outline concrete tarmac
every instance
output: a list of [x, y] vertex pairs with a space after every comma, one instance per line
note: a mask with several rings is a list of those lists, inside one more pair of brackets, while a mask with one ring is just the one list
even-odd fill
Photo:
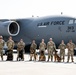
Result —
[[[24, 55], [25, 59], [24, 61], [16, 61], [17, 55], [18, 54], [14, 54], [14, 60], [12, 61], [6, 61], [7, 56], [4, 56], [4, 61], [1, 61], [1, 58], [0, 61], [0, 75], [76, 75], [76, 62], [76, 58], [74, 55], [74, 60], [75, 62], [73, 63], [71, 63], [71, 59], [69, 63], [66, 63], [67, 59], [67, 55], [65, 58], [65, 62], [59, 62], [61, 63], [57, 62], [53, 62], [49, 61], [50, 62], [44, 61], [46, 62], [33, 61], [29, 61], [30, 57], [29, 58], [29, 54], [26, 54]], [[47, 54], [46, 57], [47, 59]]]

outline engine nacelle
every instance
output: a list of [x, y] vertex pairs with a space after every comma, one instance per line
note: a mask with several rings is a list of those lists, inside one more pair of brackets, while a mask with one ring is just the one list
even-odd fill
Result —
[[18, 23], [14, 21], [7, 21], [3, 22], [0, 22], [0, 35], [6, 36], [10, 36], [8, 35], [13, 36], [19, 35], [18, 34], [20, 30], [20, 27]]

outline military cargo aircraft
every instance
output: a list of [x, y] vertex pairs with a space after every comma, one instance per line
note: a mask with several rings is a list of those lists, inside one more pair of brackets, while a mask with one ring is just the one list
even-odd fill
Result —
[[35, 17], [19, 19], [10, 19], [12, 20], [6, 19], [1, 19], [0, 22], [0, 35], [1, 35], [3, 36], [5, 41], [7, 41], [9, 36], [12, 36], [14, 41], [17, 42], [22, 38], [26, 44], [26, 45], [30, 45], [33, 39], [35, 39], [37, 44], [38, 44], [38, 46], [41, 41], [41, 39], [45, 39], [46, 44], [49, 40], [49, 38], [53, 38], [53, 40], [57, 46], [61, 43], [61, 40], [64, 40], [65, 43], [69, 43], [68, 42], [71, 38], [76, 45], [76, 20], [75, 18], [59, 15], [61, 16], [55, 16], [39, 17]]

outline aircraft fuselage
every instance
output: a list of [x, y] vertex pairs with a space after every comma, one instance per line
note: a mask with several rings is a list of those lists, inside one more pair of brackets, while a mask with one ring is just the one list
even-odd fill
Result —
[[[41, 39], [44, 39], [46, 43], [46, 45], [49, 40], [49, 38], [53, 38], [53, 40], [58, 46], [61, 42], [61, 40], [64, 40], [65, 43], [68, 43], [69, 40], [73, 40], [74, 43], [76, 43], [76, 19], [74, 18], [63, 16], [48, 16], [50, 17], [45, 17], [39, 18], [41, 17], [33, 18], [35, 17], [24, 19], [16, 19], [15, 21], [19, 24], [20, 28], [20, 30], [18, 34], [19, 35], [13, 36], [13, 40], [17, 42], [22, 38], [26, 44], [26, 45], [31, 44], [32, 40], [35, 39], [37, 44], [39, 44], [41, 41]], [[6, 38], [6, 36], [3, 37]]]

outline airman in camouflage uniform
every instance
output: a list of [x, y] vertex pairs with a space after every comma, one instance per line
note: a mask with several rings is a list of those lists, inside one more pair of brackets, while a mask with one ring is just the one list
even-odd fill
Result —
[[44, 42], [44, 39], [42, 39], [42, 41], [39, 46], [39, 50], [41, 51], [45, 51], [46, 45]]
[[6, 41], [4, 41], [2, 36], [0, 36], [0, 53], [2, 61], [3, 59], [3, 49], [5, 42]]
[[[18, 54], [17, 58], [17, 62], [19, 57], [19, 60], [23, 60], [22, 61], [24, 60], [24, 52], [25, 42], [24, 44], [23, 39], [20, 39], [20, 42], [18, 42], [17, 49]], [[21, 58], [21, 59], [20, 59], [20, 58]]]
[[11, 35], [9, 38], [9, 39], [6, 44], [7, 44], [8, 49], [7, 54], [7, 60], [13, 60], [13, 54], [14, 42], [12, 39]]
[[30, 61], [32, 61], [32, 58], [33, 56], [35, 61], [36, 59], [36, 53], [37, 43], [36, 45], [35, 40], [33, 40], [30, 48]]
[[39, 46], [40, 54], [39, 60], [42, 59], [40, 60], [45, 60], [46, 59], [45, 56], [45, 51], [46, 45], [44, 41], [44, 39], [42, 39], [42, 41]]
[[60, 58], [64, 59], [63, 60], [63, 63], [65, 58], [65, 54], [66, 44], [65, 46], [63, 39], [60, 45], [59, 44], [60, 54]]
[[51, 40], [53, 39], [51, 37], [50, 40], [47, 44], [48, 56], [48, 62], [50, 58], [51, 55], [51, 61], [53, 61], [53, 53], [56, 49], [55, 43]]
[[71, 42], [73, 41], [71, 39], [68, 44], [67, 42], [68, 53], [68, 57], [67, 61], [68, 63], [71, 55], [71, 61], [74, 62], [73, 58], [74, 54], [74, 52], [75, 44]]

